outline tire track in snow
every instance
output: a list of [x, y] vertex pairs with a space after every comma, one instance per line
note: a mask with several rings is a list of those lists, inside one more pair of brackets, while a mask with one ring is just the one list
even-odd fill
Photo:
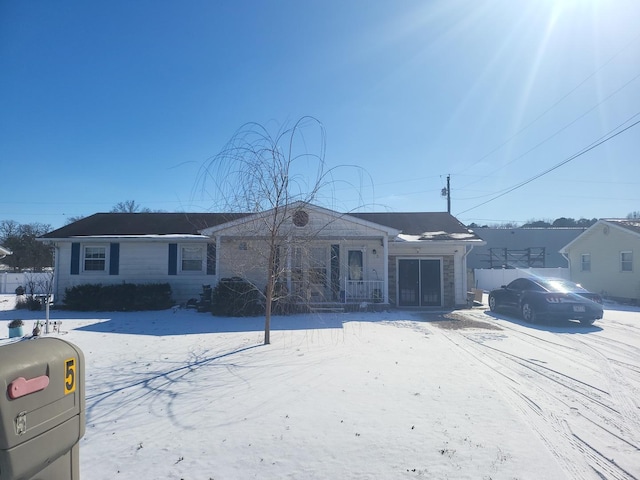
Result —
[[[587, 463], [575, 461], [573, 454], [565, 452], [568, 441], [562, 443], [558, 441], [559, 431], [545, 416], [543, 409], [536, 401], [522, 392], [523, 385], [513, 371], [504, 371], [500, 362], [496, 362], [493, 357], [487, 357], [482, 352], [472, 351], [453, 338], [453, 334], [445, 333], [445, 337], [466, 354], [487, 367], [489, 375], [494, 383], [498, 384], [503, 394], [504, 399], [515, 411], [520, 413], [526, 422], [537, 435], [550, 453], [555, 457], [561, 467], [571, 478], [584, 480], [590, 478], [592, 472]], [[506, 384], [494, 376], [498, 375], [510, 381]], [[467, 340], [463, 335], [457, 334], [458, 339]]]
[[626, 360], [632, 361], [640, 359], [640, 348], [624, 342], [601, 335], [589, 337], [589, 342], [603, 348], [614, 351], [616, 355], [624, 356]]
[[640, 439], [636, 436], [635, 432], [640, 432], [640, 407], [635, 403], [634, 399], [638, 397], [638, 390], [627, 380], [629, 373], [629, 369], [624, 369], [619, 366], [615, 366], [606, 355], [591, 346], [586, 342], [580, 339], [569, 339], [573, 342], [582, 345], [582, 349], [588, 349], [593, 358], [604, 373], [604, 377], [607, 381], [609, 392], [620, 415], [627, 435], [631, 437], [630, 443], [636, 445], [640, 445]]
[[[505, 398], [525, 419], [571, 477], [576, 479], [597, 478], [610, 478], [616, 480], [629, 480], [637, 478], [601, 453], [572, 432], [566, 420], [558, 417], [553, 411], [563, 405], [569, 418], [574, 404], [589, 404], [589, 411], [597, 417], [599, 421], [588, 420], [607, 432], [610, 437], [633, 446], [620, 437], [602, 426], [615, 423], [617, 429], [621, 426], [616, 419], [620, 416], [618, 412], [606, 403], [607, 392], [531, 361], [486, 345], [461, 332], [448, 333], [444, 335], [454, 344], [466, 353], [486, 366], [494, 378], [496, 374], [510, 381], [506, 384], [502, 381], [503, 392], [508, 393]], [[454, 334], [458, 341], [453, 338]], [[534, 379], [530, 378], [533, 373]]]
[[[636, 432], [640, 432], [640, 420], [638, 420], [637, 409], [627, 391], [634, 392], [629, 387], [623, 376], [619, 374], [609, 367], [605, 357], [596, 350], [590, 351], [588, 357], [600, 356], [603, 360], [595, 362], [602, 377], [606, 379], [609, 389], [605, 390], [595, 387], [566, 375], [517, 356], [486, 345], [481, 345], [486, 348], [492, 349], [506, 356], [523, 367], [537, 371], [543, 377], [556, 383], [561, 388], [552, 394], [552, 390], [543, 389], [546, 394], [563, 403], [572, 409], [576, 399], [565, 393], [563, 387], [578, 394], [589, 403], [577, 402], [585, 409], [586, 413], [576, 409], [577, 413], [595, 426], [633, 449], [640, 451], [638, 436]], [[577, 338], [570, 341], [581, 342]], [[476, 341], [468, 337], [472, 341]]]

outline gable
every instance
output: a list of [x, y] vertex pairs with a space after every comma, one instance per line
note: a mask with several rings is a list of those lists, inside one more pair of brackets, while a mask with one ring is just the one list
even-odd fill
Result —
[[584, 245], [593, 243], [600, 245], [610, 244], [625, 239], [634, 243], [640, 242], [640, 221], [624, 219], [601, 219], [572, 241], [563, 246], [561, 250], [562, 253], [567, 253], [571, 250], [577, 248], [584, 248]]
[[230, 222], [205, 229], [200, 233], [205, 235], [248, 236], [268, 236], [274, 220], [279, 223], [277, 229], [280, 235], [309, 235], [327, 237], [375, 236], [388, 235], [393, 236], [400, 233], [395, 229], [347, 214], [342, 214], [314, 205], [298, 203], [287, 206], [280, 207], [275, 214], [278, 218], [274, 218], [274, 210], [248, 215]]

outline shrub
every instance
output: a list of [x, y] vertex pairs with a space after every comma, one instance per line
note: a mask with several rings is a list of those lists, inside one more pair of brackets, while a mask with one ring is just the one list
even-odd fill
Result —
[[127, 311], [160, 310], [170, 308], [173, 304], [171, 296], [171, 288], [168, 283], [156, 284], [142, 284], [124, 283], [111, 285], [91, 284], [85, 284], [67, 288], [63, 299], [64, 307], [70, 310], [83, 311]]
[[248, 281], [238, 277], [221, 279], [217, 285], [213, 290], [212, 297], [212, 314], [219, 316], [234, 316], [236, 317], [257, 315], [264, 312], [264, 307], [261, 300], [261, 295], [258, 289]]
[[24, 326], [24, 322], [20, 319], [14, 319], [8, 324], [8, 328], [18, 328]]
[[31, 311], [37, 311], [41, 310], [42, 306], [42, 302], [37, 298], [32, 295], [28, 295], [30, 296], [21, 297], [17, 299], [15, 309], [27, 309]]

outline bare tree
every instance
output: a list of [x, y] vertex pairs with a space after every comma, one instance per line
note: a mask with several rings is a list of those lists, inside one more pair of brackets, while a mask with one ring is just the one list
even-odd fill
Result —
[[25, 288], [27, 296], [26, 299], [26, 304], [29, 309], [34, 310], [39, 310], [42, 305], [41, 301], [38, 297], [38, 295], [42, 296], [42, 302], [48, 303], [51, 299], [54, 283], [54, 274], [53, 270], [45, 272], [26, 272], [24, 276]]
[[74, 216], [70, 216], [65, 219], [65, 225], [71, 224], [86, 218], [86, 217], [81, 215], [78, 215]]
[[121, 202], [119, 202], [111, 209], [111, 213], [148, 213], [152, 211], [147, 208], [142, 207], [133, 200], [128, 200]]
[[[333, 175], [336, 169], [347, 166], [327, 168], [325, 162], [325, 132], [321, 122], [311, 117], [303, 117], [291, 127], [282, 129], [273, 137], [261, 124], [249, 123], [240, 128], [222, 150], [203, 165], [200, 172], [197, 185], [202, 194], [227, 211], [253, 214], [243, 220], [238, 238], [252, 239], [240, 246], [240, 250], [251, 250], [252, 256], [245, 256], [246, 265], [237, 259], [233, 262], [237, 272], [255, 273], [258, 269], [267, 275], [264, 290], [255, 285], [265, 301], [265, 329], [264, 344], [270, 344], [270, 326], [273, 305], [280, 295], [293, 293], [284, 289], [282, 280], [290, 266], [280, 257], [287, 255], [290, 259], [293, 251], [303, 256], [302, 246], [307, 245], [323, 226], [308, 226], [301, 235], [299, 228], [294, 235], [295, 226], [306, 222], [303, 211], [304, 206], [319, 201], [327, 188], [334, 183]], [[309, 151], [310, 137], [303, 134], [313, 126], [316, 154]], [[255, 262], [256, 255], [263, 257], [259, 263]]]
[[6, 221], [0, 221], [0, 244], [11, 250], [13, 254], [3, 259], [3, 263], [17, 271], [21, 271], [25, 269], [30, 269], [34, 271], [42, 271], [42, 269], [53, 265], [53, 252], [51, 247], [36, 241], [36, 238], [50, 231], [51, 227], [49, 225], [37, 223], [25, 224], [20, 224], [12, 220]]

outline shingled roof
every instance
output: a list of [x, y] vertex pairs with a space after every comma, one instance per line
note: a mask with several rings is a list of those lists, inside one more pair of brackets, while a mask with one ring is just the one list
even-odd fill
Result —
[[[58, 239], [85, 236], [102, 236], [185, 235], [197, 235], [201, 230], [241, 218], [249, 214], [243, 213], [98, 213], [48, 233], [40, 237], [46, 239]], [[445, 212], [406, 212], [402, 213], [384, 212], [382, 213], [352, 213], [348, 215], [364, 220], [396, 229], [406, 236], [414, 236], [419, 240], [482, 240], [453, 216]]]
[[626, 219], [612, 218], [602, 219], [608, 223], [609, 222], [632, 232], [636, 234], [640, 234], [640, 219]]
[[471, 231], [463, 224], [453, 216], [446, 212], [383, 212], [381, 213], [352, 213], [349, 215], [365, 220], [382, 225], [388, 226], [400, 231], [403, 235], [410, 236], [414, 236], [419, 240], [461, 240], [459, 239], [481, 241], [482, 239]]
[[143, 235], [198, 234], [200, 230], [240, 218], [248, 214], [218, 213], [97, 213], [48, 233], [40, 237], [47, 239], [56, 239], [80, 236], [137, 235]]

